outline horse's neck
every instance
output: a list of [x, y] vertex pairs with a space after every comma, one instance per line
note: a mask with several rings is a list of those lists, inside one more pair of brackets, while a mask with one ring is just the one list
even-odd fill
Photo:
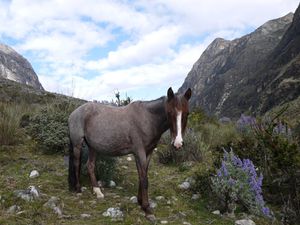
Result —
[[165, 101], [166, 101], [165, 97], [164, 97], [159, 98], [159, 99], [147, 102], [144, 103], [146, 108], [149, 112], [151, 115], [153, 121], [158, 129], [158, 132], [162, 134], [164, 132], [168, 129], [169, 129], [169, 127], [167, 119], [167, 115], [165, 109]]

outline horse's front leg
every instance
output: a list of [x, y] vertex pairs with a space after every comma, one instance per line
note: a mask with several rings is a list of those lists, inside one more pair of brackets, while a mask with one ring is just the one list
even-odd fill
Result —
[[[139, 186], [137, 199], [140, 206], [141, 205], [142, 207], [142, 186], [140, 182], [139, 181]], [[146, 158], [146, 174], [148, 174], [148, 169], [151, 158], [151, 155], [148, 155]]]
[[153, 212], [151, 208], [150, 207], [148, 196], [148, 178], [147, 174], [148, 166], [150, 160], [150, 158], [148, 162], [145, 152], [139, 152], [136, 156], [136, 162], [139, 178], [139, 188], [138, 199], [139, 203], [144, 211], [145, 211], [146, 217], [152, 216], [153, 214]]

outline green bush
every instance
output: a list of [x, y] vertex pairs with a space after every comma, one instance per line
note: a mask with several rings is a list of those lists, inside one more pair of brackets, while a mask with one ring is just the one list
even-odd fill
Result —
[[[66, 150], [69, 142], [68, 133], [68, 127], [67, 123], [68, 117], [70, 113], [69, 108], [70, 106], [65, 105], [61, 104], [52, 104], [54, 105], [49, 105], [41, 108], [38, 112], [33, 115], [30, 119], [29, 125], [27, 126], [27, 130], [30, 135], [37, 141], [38, 147], [46, 153], [57, 153], [59, 152], [64, 153]], [[26, 118], [23, 116], [23, 124]]]
[[164, 144], [159, 146], [157, 154], [158, 154], [159, 160], [160, 162], [165, 164], [168, 163], [180, 163], [188, 161], [204, 161], [206, 158], [207, 153], [209, 149], [209, 146], [204, 142], [202, 137], [200, 133], [196, 132], [191, 129], [188, 129], [184, 137], [184, 144], [181, 149], [177, 150], [171, 145], [171, 139], [169, 133], [165, 134], [161, 143], [165, 143]]
[[265, 196], [267, 200], [273, 204], [280, 206], [283, 206], [282, 213], [282, 220], [289, 224], [294, 224], [300, 220], [300, 192], [299, 188], [300, 182], [300, 149], [299, 138], [291, 132], [285, 121], [280, 118], [280, 113], [271, 118], [265, 118], [257, 120], [255, 124], [248, 127], [248, 131], [243, 133], [240, 140], [233, 144], [235, 151], [241, 158], [249, 158], [254, 162], [263, 173], [265, 179], [264, 186]]
[[23, 111], [27, 109], [22, 108], [23, 105], [12, 104], [6, 103], [0, 103], [0, 145], [15, 145], [21, 143], [23, 139], [24, 135], [24, 134], [23, 130], [19, 127], [20, 119], [21, 116]]

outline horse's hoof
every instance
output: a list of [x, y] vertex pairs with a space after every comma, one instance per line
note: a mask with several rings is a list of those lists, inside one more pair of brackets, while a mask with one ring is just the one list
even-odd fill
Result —
[[152, 223], [155, 223], [156, 221], [156, 216], [155, 218], [154, 214], [146, 214], [145, 216], [147, 220], [148, 220]]
[[100, 188], [98, 187], [93, 187], [93, 191], [96, 195], [98, 200], [99, 199], [103, 199], [104, 197], [103, 193], [102, 193]]

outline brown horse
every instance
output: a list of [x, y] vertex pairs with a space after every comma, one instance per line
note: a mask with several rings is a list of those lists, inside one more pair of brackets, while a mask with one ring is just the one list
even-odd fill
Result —
[[81, 187], [79, 182], [81, 149], [85, 140], [89, 150], [89, 155], [87, 165], [88, 171], [94, 192], [99, 199], [105, 197], [97, 183], [94, 171], [95, 163], [95, 155], [97, 152], [109, 156], [120, 156], [132, 153], [135, 157], [139, 178], [138, 201], [148, 218], [154, 217], [148, 201], [148, 180], [147, 173], [151, 155], [161, 136], [166, 130], [170, 129], [172, 139], [172, 143], [177, 150], [183, 145], [183, 135], [186, 127], [189, 110], [188, 102], [191, 96], [191, 91], [190, 87], [183, 95], [174, 94], [172, 88], [168, 88], [167, 97], [162, 97], [156, 100], [150, 101], [137, 101], [123, 107], [116, 107], [93, 103], [86, 103], [75, 110], [70, 116], [68, 121], [70, 137], [69, 178], [69, 186], [70, 190], [81, 191]]

